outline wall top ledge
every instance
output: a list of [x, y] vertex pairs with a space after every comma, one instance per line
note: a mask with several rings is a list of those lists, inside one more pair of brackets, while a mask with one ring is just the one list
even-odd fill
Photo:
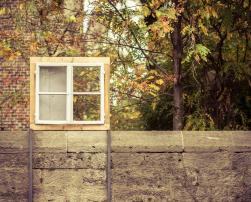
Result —
[[[149, 152], [154, 153], [163, 152], [178, 152], [201, 153], [226, 151], [233, 152], [251, 152], [251, 131], [111, 131], [111, 146], [112, 152], [125, 153]], [[32, 133], [33, 147], [34, 152], [106, 152], [107, 144], [107, 131], [35, 131]], [[28, 151], [28, 132], [0, 131], [0, 153], [15, 153]]]
[[184, 144], [184, 151], [187, 152], [214, 152], [221, 151], [242, 152], [251, 151], [251, 131], [183, 131], [182, 134], [183, 134]]

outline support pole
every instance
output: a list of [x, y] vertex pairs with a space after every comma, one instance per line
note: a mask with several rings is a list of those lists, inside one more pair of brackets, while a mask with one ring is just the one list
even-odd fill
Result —
[[111, 172], [112, 174], [111, 167], [111, 132], [109, 129], [107, 132], [107, 163], [106, 170], [107, 186], [107, 201], [110, 202], [112, 201], [112, 190], [111, 186], [112, 188], [111, 181]]
[[33, 153], [32, 148], [32, 131], [30, 128], [29, 131], [28, 138], [29, 142], [28, 140], [29, 152], [29, 166], [28, 170], [29, 178], [29, 192], [28, 201], [31, 202], [32, 202], [33, 196], [33, 189], [32, 191], [33, 185], [33, 177], [32, 173], [33, 175], [32, 170], [33, 165], [32, 162], [32, 151]]

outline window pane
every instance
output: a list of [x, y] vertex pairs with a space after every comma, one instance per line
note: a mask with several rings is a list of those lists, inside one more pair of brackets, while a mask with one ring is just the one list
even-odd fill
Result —
[[99, 91], [100, 87], [99, 83], [100, 81], [100, 67], [96, 66], [89, 67], [85, 66], [86, 67], [74, 67], [73, 70], [73, 88], [74, 92], [88, 92]]
[[66, 95], [40, 95], [39, 98], [39, 120], [66, 120]]
[[44, 66], [40, 67], [40, 89], [39, 87], [40, 92], [66, 92], [66, 77], [67, 79], [66, 69], [68, 68], [64, 67], [47, 67]]
[[95, 121], [100, 120], [100, 95], [74, 95], [73, 98], [73, 117], [74, 121]]

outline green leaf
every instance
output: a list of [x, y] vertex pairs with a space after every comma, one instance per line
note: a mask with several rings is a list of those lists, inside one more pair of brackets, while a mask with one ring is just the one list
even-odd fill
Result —
[[142, 12], [145, 17], [149, 16], [151, 12], [149, 8], [147, 6], [143, 6], [142, 8]]

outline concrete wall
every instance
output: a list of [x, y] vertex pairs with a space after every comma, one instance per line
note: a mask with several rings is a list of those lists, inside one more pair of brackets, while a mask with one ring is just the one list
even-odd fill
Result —
[[[32, 132], [32, 134], [33, 200], [37, 202], [51, 201], [62, 202], [68, 201], [72, 202], [83, 201], [107, 201], [107, 179], [111, 179], [111, 189], [112, 201], [116, 202], [125, 201], [201, 201], [251, 201], [251, 132], [178, 132], [124, 131], [110, 132], [112, 141], [110, 154], [111, 158], [110, 166], [111, 170], [108, 177], [106, 173], [107, 165], [107, 131], [78, 131], [74, 132], [52, 131]], [[29, 162], [28, 153], [28, 132], [0, 132], [0, 201], [28, 201], [29, 186], [28, 169]]]

